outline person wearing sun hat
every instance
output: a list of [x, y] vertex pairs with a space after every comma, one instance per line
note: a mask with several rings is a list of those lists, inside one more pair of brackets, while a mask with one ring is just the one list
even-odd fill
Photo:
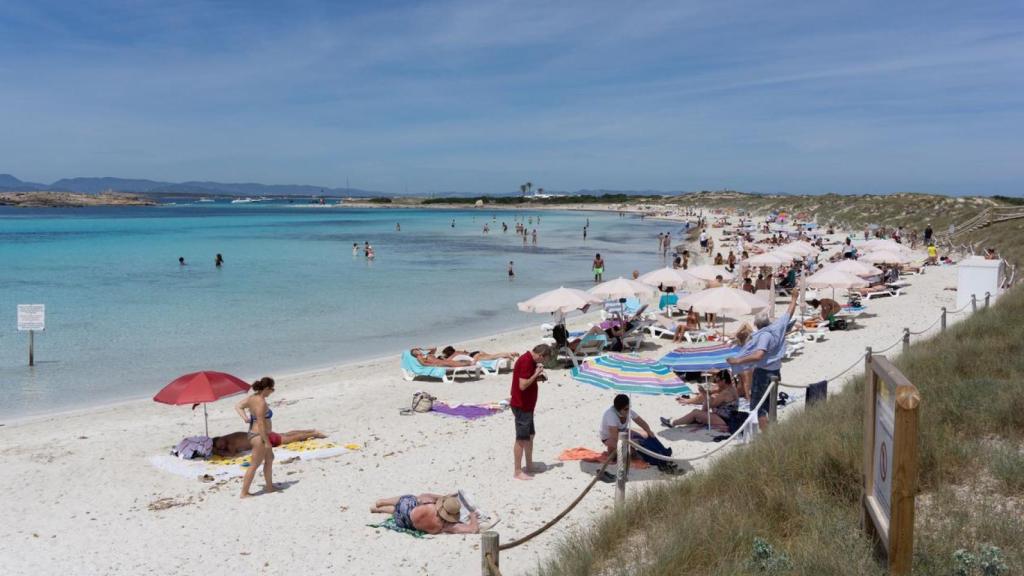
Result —
[[439, 534], [443, 533], [456, 534], [479, 533], [479, 521], [477, 511], [470, 512], [468, 523], [461, 523], [461, 504], [457, 495], [444, 495], [425, 493], [417, 496], [406, 495], [378, 500], [371, 509], [372, 513], [392, 514], [397, 527], [413, 530], [417, 530], [431, 534]]

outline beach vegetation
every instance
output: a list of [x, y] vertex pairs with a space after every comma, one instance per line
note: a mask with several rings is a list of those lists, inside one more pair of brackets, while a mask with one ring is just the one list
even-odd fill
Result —
[[[642, 575], [791, 573], [796, 574], [870, 575], [886, 573], [872, 543], [860, 527], [863, 444], [863, 378], [858, 377], [824, 404], [777, 423], [751, 445], [726, 453], [709, 467], [673, 481], [644, 486], [633, 484], [625, 507], [599, 518], [591, 528], [574, 533], [561, 542], [556, 555], [536, 570], [542, 576], [625, 573]], [[1020, 493], [1022, 460], [1020, 449], [1024, 435], [1024, 322], [1024, 288], [1011, 289], [994, 304], [930, 340], [916, 343], [894, 363], [920, 389], [919, 438], [919, 492], [916, 498], [914, 574], [1024, 574], [1024, 499]]]

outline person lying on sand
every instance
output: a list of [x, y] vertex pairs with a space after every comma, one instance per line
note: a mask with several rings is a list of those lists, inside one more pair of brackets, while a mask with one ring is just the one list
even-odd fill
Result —
[[481, 351], [471, 351], [457, 350], [452, 346], [446, 346], [441, 353], [441, 358], [445, 359], [456, 360], [464, 359], [458, 357], [466, 357], [470, 358], [475, 362], [500, 359], [506, 359], [513, 360], [517, 358], [520, 354], [511, 352], [507, 353], [496, 353], [492, 354]]
[[371, 513], [392, 514], [395, 522], [400, 528], [425, 532], [429, 534], [471, 534], [479, 532], [478, 512], [471, 512], [469, 523], [460, 523], [461, 503], [456, 495], [444, 495], [425, 493], [417, 496], [405, 495], [377, 500], [370, 509]]
[[427, 352], [423, 352], [421, 348], [415, 348], [410, 350], [413, 357], [421, 364], [425, 366], [456, 367], [472, 366], [475, 362], [472, 360], [452, 360], [443, 358], [439, 358], [434, 355], [435, 348], [431, 348]]
[[[225, 457], [233, 457], [252, 449], [251, 441], [246, 432], [236, 432], [221, 436], [213, 437], [213, 454]], [[294, 430], [280, 434], [273, 432], [267, 433], [272, 447], [315, 438], [323, 438], [327, 436], [316, 430]]]

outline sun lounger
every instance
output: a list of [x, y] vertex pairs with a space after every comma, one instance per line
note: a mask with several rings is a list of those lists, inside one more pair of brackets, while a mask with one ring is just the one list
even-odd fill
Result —
[[479, 365], [453, 367], [435, 366], [425, 366], [413, 357], [410, 351], [406, 350], [403, 354], [401, 360], [401, 369], [405, 380], [412, 381], [418, 377], [436, 378], [448, 383], [452, 382], [457, 376], [479, 378], [483, 370]]
[[506, 370], [511, 369], [511, 361], [506, 358], [498, 358], [498, 359], [478, 361], [476, 364], [484, 375], [491, 376], [499, 374], [501, 370]]
[[582, 338], [574, 351], [568, 346], [561, 347], [558, 352], [560, 358], [564, 357], [569, 359], [575, 367], [579, 367], [579, 358], [599, 355], [603, 353], [609, 342], [607, 336], [603, 333], [587, 333]]

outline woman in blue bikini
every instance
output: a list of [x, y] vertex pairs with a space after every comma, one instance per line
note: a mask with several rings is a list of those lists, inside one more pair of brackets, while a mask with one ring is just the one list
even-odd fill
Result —
[[272, 466], [274, 458], [271, 437], [272, 431], [271, 420], [273, 416], [273, 412], [269, 407], [266, 400], [274, 391], [275, 381], [271, 378], [265, 377], [253, 383], [251, 390], [253, 394], [247, 397], [236, 405], [236, 411], [249, 426], [248, 437], [251, 443], [252, 448], [250, 465], [247, 469], [243, 478], [241, 498], [245, 498], [252, 495], [249, 491], [258, 467], [262, 464], [263, 468], [265, 483], [264, 493], [270, 493], [277, 490], [272, 481]]

